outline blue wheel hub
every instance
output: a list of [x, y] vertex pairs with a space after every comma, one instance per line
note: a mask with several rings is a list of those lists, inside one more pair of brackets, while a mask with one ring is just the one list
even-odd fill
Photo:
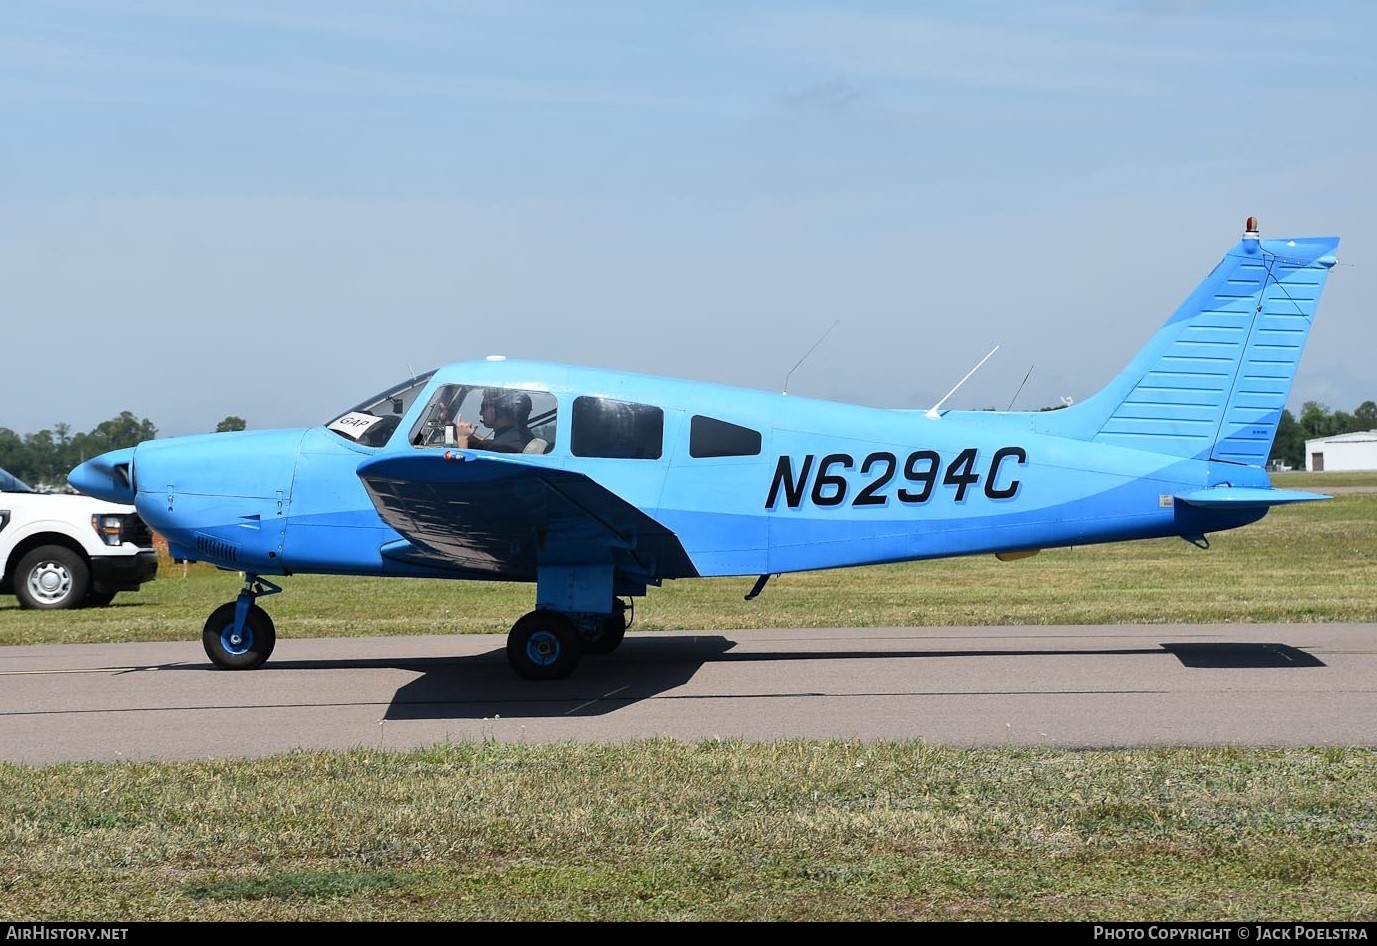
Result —
[[221, 645], [226, 652], [233, 655], [242, 655], [250, 650], [253, 644], [253, 632], [246, 626], [240, 633], [235, 633], [232, 623], [222, 631], [220, 637]]
[[549, 666], [555, 663], [559, 658], [561, 650], [561, 645], [557, 635], [549, 631], [537, 631], [528, 638], [525, 648], [527, 658], [535, 665], [542, 666]]

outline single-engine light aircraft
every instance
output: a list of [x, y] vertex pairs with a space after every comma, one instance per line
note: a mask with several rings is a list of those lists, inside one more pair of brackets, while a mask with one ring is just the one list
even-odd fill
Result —
[[636, 599], [667, 580], [714, 576], [755, 578], [746, 598], [758, 596], [771, 574], [983, 554], [1014, 560], [1047, 548], [1177, 536], [1207, 548], [1207, 534], [1259, 521], [1272, 506], [1328, 497], [1272, 487], [1265, 465], [1339, 240], [1335, 237], [1262, 240], [1251, 217], [1240, 240], [1122, 371], [1094, 396], [1057, 410], [1007, 411], [875, 408], [700, 382], [497, 357], [450, 364], [409, 379], [310, 429], [229, 432], [151, 440], [93, 458], [72, 470], [68, 483], [91, 496], [133, 505], [176, 557], [243, 573], [242, 591], [210, 614], [202, 633], [205, 652], [218, 668], [259, 668], [274, 650], [276, 627], [257, 599], [283, 590], [269, 578], [304, 573], [534, 582], [534, 609], [514, 622], [505, 649], [512, 669], [526, 679], [564, 679], [586, 655], [610, 654], [623, 640]]

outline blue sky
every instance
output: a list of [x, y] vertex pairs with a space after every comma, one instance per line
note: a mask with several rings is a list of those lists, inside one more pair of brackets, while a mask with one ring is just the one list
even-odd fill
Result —
[[1291, 398], [1348, 410], [1377, 395], [1372, 307], [1377, 259], [1367, 225], [1377, 210], [1377, 5], [1364, 2], [857, 2], [438, 0], [5, 0], [0, 15], [0, 425], [24, 434], [65, 422], [78, 432], [128, 409], [167, 436], [205, 431], [230, 414], [257, 428], [316, 424], [413, 372], [490, 352], [647, 372], [886, 406], [928, 408], [994, 347], [1000, 349], [945, 406], [1032, 409], [1088, 396], [1121, 368], [1239, 237], [1247, 215], [1258, 216], [1264, 237], [1339, 235], [1343, 241]]

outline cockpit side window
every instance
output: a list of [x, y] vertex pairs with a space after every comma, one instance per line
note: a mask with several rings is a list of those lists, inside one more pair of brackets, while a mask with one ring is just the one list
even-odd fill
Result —
[[[553, 395], [542, 391], [478, 385], [448, 384], [438, 388], [426, 404], [410, 433], [410, 441], [415, 447], [456, 446], [499, 452], [547, 453], [556, 445], [557, 419], [557, 401]], [[457, 431], [472, 428], [472, 437], [458, 436]]]
[[380, 447], [386, 443], [431, 377], [435, 372], [430, 371], [393, 387], [345, 412], [326, 424], [327, 428], [345, 438], [369, 447]]

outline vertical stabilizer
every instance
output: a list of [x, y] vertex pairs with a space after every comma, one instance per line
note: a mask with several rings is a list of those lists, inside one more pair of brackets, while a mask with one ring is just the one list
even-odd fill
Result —
[[1188, 458], [1212, 459], [1262, 467], [1267, 461], [1328, 273], [1336, 261], [1337, 237], [1261, 240], [1254, 218], [1249, 218], [1243, 237], [1123, 371], [1099, 393], [1069, 409], [1043, 413], [1035, 426], [1050, 433]]

